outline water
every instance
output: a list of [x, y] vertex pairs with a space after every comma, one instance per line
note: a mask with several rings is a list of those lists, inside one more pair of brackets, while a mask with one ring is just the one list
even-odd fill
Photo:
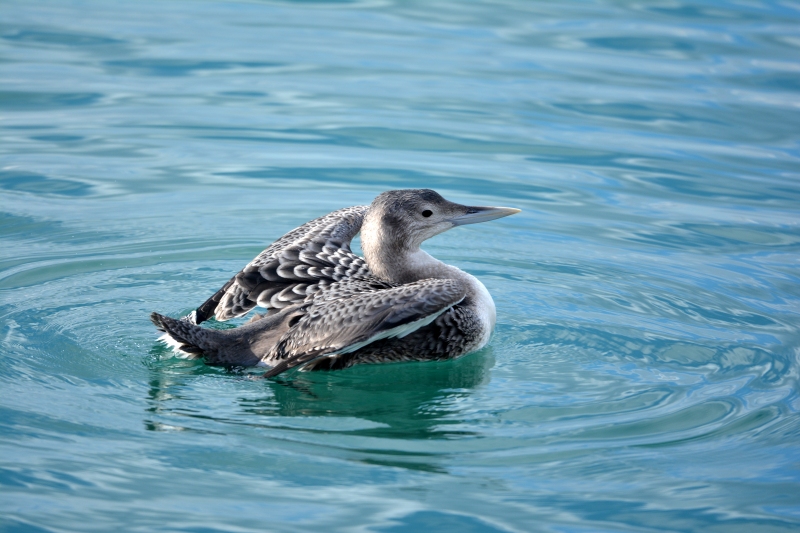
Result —
[[[521, 531], [797, 531], [800, 526], [800, 225], [800, 5], [794, 2], [430, 2], [4, 1], [0, 13], [0, 485], [0, 529], [7, 531]], [[455, 362], [365, 367], [265, 381], [169, 356], [146, 317], [152, 309], [178, 316], [193, 309], [271, 241], [302, 222], [341, 207], [366, 203], [384, 189], [428, 186], [457, 202], [520, 207], [524, 212], [499, 221], [456, 229], [427, 242], [427, 251], [482, 278], [498, 305], [498, 325], [489, 347]]]

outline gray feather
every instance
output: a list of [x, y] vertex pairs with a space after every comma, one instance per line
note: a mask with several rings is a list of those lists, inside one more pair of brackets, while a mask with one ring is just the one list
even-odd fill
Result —
[[261, 319], [231, 330], [214, 330], [200, 327], [185, 320], [180, 320], [164, 316], [154, 312], [151, 316], [152, 323], [169, 338], [164, 341], [189, 355], [202, 356], [207, 364], [229, 366], [255, 366], [262, 362], [261, 357], [266, 351], [273, 347], [290, 328], [290, 323], [304, 312], [296, 306], [279, 314]]
[[348, 353], [381, 337], [383, 333], [406, 336], [429, 317], [433, 319], [462, 300], [466, 293], [466, 288], [457, 280], [428, 279], [409, 284], [382, 289], [367, 289], [364, 283], [349, 281], [336, 288], [315, 297], [308, 311], [293, 328], [283, 335], [276, 346], [262, 359], [279, 362], [266, 376], [272, 376], [294, 367], [337, 352]]
[[269, 313], [302, 301], [315, 291], [321, 282], [333, 282], [349, 277], [369, 277], [369, 269], [364, 259], [353, 254], [349, 247], [352, 239], [359, 231], [368, 206], [355, 206], [339, 210], [309, 222], [289, 232], [262, 252], [213, 296], [198, 308], [195, 313], [197, 324], [212, 316], [221, 321], [244, 315], [257, 305], [265, 307]]

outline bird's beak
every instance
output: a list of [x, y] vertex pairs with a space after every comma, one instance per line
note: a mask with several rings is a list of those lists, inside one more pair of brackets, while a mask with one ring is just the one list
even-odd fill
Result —
[[456, 226], [484, 222], [519, 213], [520, 209], [505, 207], [467, 207], [467, 213], [455, 217], [449, 220]]

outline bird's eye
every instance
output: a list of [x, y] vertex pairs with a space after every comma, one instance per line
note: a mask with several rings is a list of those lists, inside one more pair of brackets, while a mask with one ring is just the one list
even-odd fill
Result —
[[429, 217], [432, 215], [432, 211], [430, 210], [425, 210], [421, 213], [423, 217]]

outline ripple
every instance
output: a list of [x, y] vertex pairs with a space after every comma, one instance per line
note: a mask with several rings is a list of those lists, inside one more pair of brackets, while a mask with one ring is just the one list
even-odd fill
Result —
[[80, 92], [24, 92], [0, 91], [0, 108], [9, 111], [44, 111], [62, 108], [66, 106], [90, 106], [99, 102], [104, 97], [102, 93]]
[[46, 194], [53, 194], [71, 196], [85, 196], [91, 194], [91, 187], [86, 184], [74, 181], [49, 177], [29, 172], [19, 171], [6, 171], [0, 171], [0, 188], [12, 191], [22, 191], [31, 193]]
[[106, 61], [104, 65], [113, 73], [135, 71], [142, 75], [157, 76], [184, 76], [211, 71], [238, 69], [262, 69], [283, 66], [279, 63], [263, 62], [234, 62], [212, 61], [194, 61], [182, 59], [168, 59], [146, 58], [140, 59]]
[[[0, 29], [4, 45], [0, 177], [0, 388], [0, 478], [5, 522], [22, 529], [96, 528], [263, 530], [266, 515], [272, 529], [402, 531], [413, 528], [495, 530], [795, 530], [800, 370], [797, 184], [797, 11], [785, 5], [719, 3], [599, 4], [352, 2], [146, 2], [137, 6], [84, 0], [59, 6], [11, 0]], [[149, 311], [183, 315], [217, 289], [267, 244], [295, 226], [340, 207], [367, 203], [383, 189], [428, 186], [461, 203], [518, 206], [518, 216], [455, 230], [426, 242], [425, 250], [478, 276], [496, 299], [499, 322], [488, 348], [455, 361], [357, 367], [340, 372], [298, 373], [267, 381], [254, 370], [217, 368], [177, 357], [156, 341]]]
[[0, 38], [12, 41], [24, 43], [33, 43], [46, 45], [91, 47], [100, 46], [104, 47], [122, 44], [123, 41], [105, 36], [99, 35], [93, 35], [81, 32], [46, 31], [42, 30], [24, 29], [19, 30], [11, 29], [1, 31]]

